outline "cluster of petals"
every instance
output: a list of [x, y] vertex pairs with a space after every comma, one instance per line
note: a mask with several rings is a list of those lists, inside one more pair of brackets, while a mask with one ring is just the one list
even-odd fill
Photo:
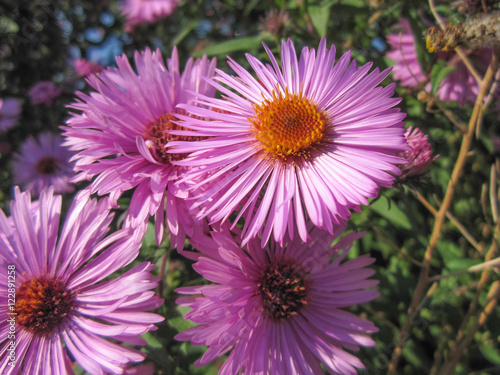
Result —
[[73, 169], [74, 163], [69, 161], [72, 153], [67, 148], [62, 146], [63, 138], [59, 135], [48, 133], [41, 133], [36, 138], [31, 136], [22, 144], [19, 152], [14, 155], [12, 164], [13, 178], [14, 185], [20, 185], [22, 189], [29, 192], [33, 195], [38, 195], [42, 190], [52, 186], [57, 194], [71, 192], [74, 190], [74, 186], [70, 181], [75, 174]]
[[125, 27], [129, 31], [133, 29], [136, 25], [144, 23], [153, 23], [172, 14], [180, 0], [123, 0], [121, 4], [121, 11], [126, 20]]
[[42, 81], [37, 83], [29, 90], [29, 94], [32, 104], [43, 104], [46, 106], [50, 107], [55, 99], [62, 94], [62, 89], [57, 86], [51, 81]]
[[407, 160], [407, 163], [401, 166], [401, 174], [399, 177], [401, 181], [410, 177], [414, 177], [422, 175], [426, 170], [439, 156], [439, 155], [432, 156], [432, 147], [428, 141], [428, 136], [424, 134], [421, 130], [417, 128], [409, 127], [405, 135], [408, 144], [412, 149], [401, 153], [401, 156]]
[[[168, 119], [176, 115], [176, 106], [180, 103], [191, 103], [199, 93], [210, 96], [215, 94], [215, 89], [200, 78], [214, 75], [215, 59], [209, 61], [206, 56], [197, 60], [189, 59], [181, 75], [179, 68], [179, 61], [176, 48], [165, 66], [161, 53], [147, 49], [143, 53], [136, 52], [135, 57], [136, 74], [126, 56], [116, 57], [117, 68], [108, 69], [100, 74], [87, 77], [87, 81], [94, 90], [89, 95], [77, 92], [78, 100], [69, 107], [80, 111], [73, 114], [64, 128], [65, 145], [77, 153], [74, 157], [76, 174], [75, 181], [92, 180], [89, 190], [100, 195], [110, 194], [114, 205], [123, 192], [134, 189], [129, 208], [129, 221], [133, 228], [142, 225], [151, 215], [155, 215], [156, 242], [160, 243], [163, 234], [165, 219], [171, 232], [174, 246], [182, 248], [186, 234], [191, 236], [193, 231], [198, 228], [184, 200], [187, 196], [183, 190], [183, 184], [174, 184], [186, 168], [172, 165], [168, 160], [162, 159], [163, 148], [151, 139], [151, 131], [159, 123], [173, 124]], [[162, 137], [167, 137], [166, 133], [160, 128]]]
[[[385, 55], [396, 63], [393, 68], [394, 75], [394, 79], [400, 81], [401, 86], [411, 88], [420, 86], [428, 92], [432, 89], [428, 74], [422, 70], [418, 58], [415, 39], [411, 29], [408, 19], [400, 19], [398, 24], [394, 26], [401, 31], [397, 34], [391, 34], [387, 36], [387, 40], [392, 49]], [[455, 101], [461, 105], [474, 103], [479, 91], [479, 84], [472, 75], [459, 57], [453, 52], [438, 52], [436, 55], [437, 59], [445, 61], [456, 69], [446, 76], [441, 82], [436, 94], [439, 99], [445, 102]], [[473, 62], [475, 66], [481, 70], [485, 71], [491, 58], [492, 53], [491, 49], [485, 48], [472, 53], [469, 57]]]
[[[137, 257], [141, 244], [141, 237], [129, 228], [122, 228], [107, 237], [113, 217], [108, 199], [90, 199], [88, 193], [82, 192], [76, 196], [67, 214], [64, 224], [60, 228], [61, 196], [54, 195], [52, 189], [42, 192], [37, 204], [32, 203], [29, 193], [22, 193], [16, 188], [15, 197], [11, 204], [11, 217], [7, 218], [0, 210], [0, 264], [2, 271], [0, 321], [1, 342], [0, 347], [0, 374], [73, 374], [73, 361], [77, 362], [88, 372], [94, 374], [122, 374], [131, 364], [143, 361], [145, 357], [144, 353], [130, 346], [122, 346], [119, 342], [135, 345], [146, 344], [140, 335], [156, 328], [153, 324], [163, 320], [162, 316], [147, 312], [160, 306], [162, 302], [151, 289], [157, 286], [157, 279], [149, 273], [154, 266], [147, 261], [137, 265], [118, 277], [109, 279], [111, 275], [129, 264]], [[53, 279], [64, 286], [67, 294], [71, 296], [71, 309], [57, 320], [51, 331], [42, 333], [19, 324], [21, 312], [18, 308], [20, 286], [30, 281]], [[9, 347], [11, 341], [7, 337], [10, 327], [7, 302], [7, 270], [15, 269], [16, 303], [15, 360], [10, 356]], [[50, 300], [46, 302], [39, 314], [56, 314], [60, 305], [51, 305]]]
[[[305, 243], [297, 238], [281, 245], [272, 240], [262, 249], [258, 239], [252, 239], [242, 248], [239, 235], [234, 239], [228, 231], [211, 232], [211, 236], [192, 241], [193, 246], [201, 252], [194, 266], [195, 270], [214, 284], [178, 288], [177, 292], [185, 296], [178, 299], [176, 303], [192, 308], [184, 317], [198, 324], [175, 336], [179, 340], [189, 340], [195, 345], [207, 345], [209, 350], [194, 365], [202, 366], [229, 352], [228, 357], [218, 374], [325, 374], [319, 363], [324, 365], [331, 374], [356, 375], [356, 368], [364, 368], [360, 360], [345, 350], [356, 351], [362, 346], [375, 346], [374, 341], [365, 335], [378, 330], [372, 323], [344, 310], [354, 304], [370, 302], [380, 294], [371, 288], [379, 282], [368, 278], [375, 273], [372, 269], [364, 268], [375, 260], [367, 255], [345, 261], [353, 241], [362, 235], [355, 233], [346, 234], [332, 247], [331, 242], [342, 233], [345, 227], [337, 226], [332, 235], [317, 228], [312, 229], [310, 242]], [[262, 291], [263, 275], [269, 267], [283, 263], [292, 265], [292, 272], [307, 280], [304, 304], [299, 310], [282, 320], [275, 320], [266, 308]]]
[[98, 63], [87, 60], [82, 58], [78, 58], [73, 61], [73, 66], [75, 71], [77, 75], [81, 77], [85, 77], [88, 75], [93, 74], [97, 74], [103, 71], [104, 69], [105, 68]]
[[4, 99], [0, 99], [0, 133], [4, 132], [13, 127], [17, 125], [19, 116], [21, 112], [21, 104], [19, 100], [14, 98], [6, 98]]
[[[390, 69], [380, 72], [377, 68], [370, 72], [371, 63], [358, 67], [348, 51], [335, 63], [335, 46], [328, 49], [324, 38], [317, 51], [304, 47], [298, 59], [292, 40], [282, 43], [281, 67], [265, 45], [272, 65], [265, 65], [255, 57], [247, 54], [247, 60], [255, 72], [256, 78], [230, 58], [229, 65], [237, 75], [230, 75], [219, 69], [210, 83], [222, 93], [222, 99], [201, 95], [196, 103], [178, 105], [189, 115], [181, 116], [182, 126], [192, 131], [173, 131], [173, 134], [210, 137], [198, 142], [175, 141], [169, 144], [170, 152], [191, 153], [189, 157], [174, 163], [192, 168], [185, 179], [201, 181], [192, 185], [193, 190], [205, 185], [204, 191], [196, 196], [195, 206], [201, 207], [200, 215], [208, 217], [212, 223], [227, 220], [234, 212], [239, 211], [233, 223], [244, 217], [244, 242], [253, 237], [261, 237], [263, 246], [273, 234], [276, 242], [284, 242], [287, 231], [292, 237], [296, 226], [301, 240], [308, 240], [307, 222], [333, 233], [335, 225], [342, 225], [351, 215], [351, 210], [359, 210], [361, 205], [368, 205], [368, 198], [376, 198], [380, 187], [391, 187], [399, 171], [398, 165], [406, 161], [396, 154], [408, 149], [404, 136], [404, 113], [394, 107], [401, 99], [392, 97], [395, 84], [383, 87], [379, 84], [390, 74]], [[257, 109], [287, 99], [301, 103], [304, 114], [310, 107], [326, 124], [320, 139], [301, 155], [283, 158], [270, 155], [256, 135]]]

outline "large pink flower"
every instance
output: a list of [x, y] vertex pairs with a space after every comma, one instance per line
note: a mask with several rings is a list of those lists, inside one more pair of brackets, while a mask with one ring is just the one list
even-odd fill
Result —
[[[198, 197], [197, 204], [202, 206], [201, 214], [209, 216], [212, 222], [228, 219], [233, 212], [240, 211], [234, 223], [243, 215], [245, 219], [245, 241], [262, 233], [262, 244], [266, 243], [272, 232], [276, 241], [283, 242], [287, 229], [291, 236], [295, 223], [302, 240], [307, 241], [306, 221], [310, 220], [317, 226], [332, 232], [334, 226], [345, 222], [351, 214], [349, 209], [357, 210], [371, 198], [376, 197], [380, 186], [390, 187], [399, 171], [397, 165], [406, 161], [395, 154], [407, 149], [402, 119], [406, 116], [394, 107], [401, 99], [392, 97], [395, 85], [379, 86], [391, 71], [370, 71], [371, 63], [358, 68], [347, 52], [335, 65], [335, 48], [327, 49], [323, 38], [317, 52], [304, 47], [298, 60], [292, 41], [282, 43], [281, 68], [266, 46], [272, 65], [265, 65], [253, 56], [246, 56], [256, 74], [256, 78], [231, 59], [229, 64], [237, 75], [232, 76], [222, 71], [210, 82], [224, 94], [222, 100], [201, 95], [197, 106], [190, 104], [179, 105], [191, 116], [181, 116], [183, 126], [195, 131], [177, 131], [172, 133], [195, 136], [212, 136], [199, 142], [171, 142], [171, 152], [192, 152], [191, 156], [174, 164], [201, 167], [189, 176], [203, 176], [199, 185], [208, 184], [205, 192]], [[205, 107], [215, 108], [219, 111], [209, 110]]]
[[355, 233], [349, 234], [332, 246], [332, 242], [345, 228], [337, 225], [333, 236], [316, 227], [311, 234], [312, 240], [305, 244], [298, 238], [281, 246], [272, 240], [262, 250], [258, 239], [252, 239], [242, 249], [227, 232], [212, 232], [213, 240], [207, 237], [194, 242], [195, 247], [202, 252], [193, 268], [213, 284], [179, 288], [177, 292], [186, 296], [178, 299], [177, 303], [192, 308], [184, 317], [199, 324], [177, 335], [175, 339], [191, 341], [193, 345], [205, 345], [209, 347], [201, 359], [194, 363], [198, 366], [204, 365], [230, 351], [229, 355], [219, 374], [325, 374], [319, 363], [324, 364], [330, 374], [356, 375], [355, 367], [364, 368], [359, 359], [344, 350], [358, 351], [360, 346], [375, 346], [374, 341], [364, 334], [378, 331], [374, 324], [343, 310], [350, 306], [371, 301], [378, 296], [378, 292], [369, 288], [377, 284], [376, 280], [368, 279], [375, 271], [364, 268], [375, 260], [366, 255], [352, 260], [344, 261], [354, 240], [361, 236]]
[[162, 321], [164, 317], [148, 312], [159, 307], [163, 303], [151, 289], [156, 288], [158, 280], [149, 273], [155, 266], [147, 262], [139, 264], [117, 277], [110, 277], [113, 273], [132, 262], [137, 256], [142, 243], [140, 233], [124, 227], [106, 238], [113, 217], [107, 197], [100, 200], [90, 199], [88, 192], [78, 193], [67, 214], [64, 224], [60, 226], [62, 198], [54, 195], [52, 188], [41, 193], [39, 203], [31, 202], [29, 193], [21, 193], [16, 189], [9, 219], [0, 211], [0, 374], [27, 374], [54, 375], [73, 374], [71, 367], [72, 358], [91, 374], [123, 374], [128, 366], [144, 360], [145, 353], [119, 342], [136, 345], [146, 344], [140, 335], [157, 328], [152, 324]]
[[[405, 87], [415, 87], [422, 84], [426, 91], [430, 92], [431, 88], [429, 81], [429, 75], [423, 72], [418, 59], [414, 35], [412, 33], [409, 21], [402, 18], [396, 26], [400, 30], [400, 34], [391, 34], [386, 37], [392, 49], [386, 55], [396, 63], [393, 69], [395, 80], [399, 80], [401, 85]], [[456, 69], [444, 78], [439, 87], [437, 94], [440, 100], [446, 102], [455, 101], [461, 105], [468, 103], [470, 104], [475, 102], [479, 89], [479, 85], [458, 56], [453, 52], [440, 52], [436, 54], [438, 60], [444, 60]], [[491, 58], [492, 51], [486, 48], [477, 51], [469, 56], [479, 70], [485, 70], [487, 67]]]
[[126, 19], [126, 30], [132, 30], [137, 25], [143, 23], [153, 23], [171, 14], [175, 9], [179, 0], [123, 0], [121, 4], [121, 11]]
[[116, 58], [118, 69], [109, 69], [96, 76], [88, 76], [88, 82], [94, 91], [89, 94], [77, 93], [80, 100], [70, 106], [82, 112], [72, 115], [64, 129], [65, 145], [78, 152], [74, 158], [76, 162], [77, 181], [94, 179], [90, 187], [92, 193], [96, 192], [101, 195], [111, 193], [114, 202], [126, 190], [135, 189], [129, 208], [131, 226], [138, 226], [151, 215], [155, 215], [157, 242], [161, 241], [165, 219], [165, 205], [167, 206], [166, 219], [174, 241], [178, 238], [177, 247], [183, 247], [185, 232], [190, 236], [196, 227], [183, 200], [186, 196], [174, 183], [186, 168], [172, 165], [172, 161], [183, 157], [182, 155], [168, 154], [164, 146], [179, 136], [167, 135], [166, 130], [182, 129], [173, 122], [178, 114], [176, 105], [180, 103], [192, 103], [198, 94], [213, 96], [216, 90], [200, 78], [204, 76], [212, 77], [215, 67], [215, 59], [210, 61], [206, 56], [201, 59], [188, 61], [182, 75], [179, 71], [178, 53], [175, 48], [165, 68], [161, 53], [148, 50], [135, 54], [136, 73], [125, 56]]

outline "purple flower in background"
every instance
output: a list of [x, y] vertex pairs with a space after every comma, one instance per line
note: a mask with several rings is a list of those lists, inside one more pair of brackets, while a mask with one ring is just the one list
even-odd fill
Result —
[[74, 69], [77, 75], [81, 77], [84, 77], [90, 74], [96, 74], [102, 72], [104, 69], [104, 67], [97, 63], [82, 58], [78, 58], [73, 61], [73, 63]]
[[[52, 189], [42, 192], [37, 206], [31, 203], [29, 193], [21, 193], [16, 187], [15, 198], [11, 203], [11, 218], [7, 218], [0, 210], [0, 265], [2, 282], [0, 286], [0, 330], [2, 339], [0, 353], [0, 374], [72, 374], [70, 356], [88, 372], [94, 374], [121, 374], [130, 364], [144, 361], [145, 354], [131, 347], [122, 346], [118, 342], [144, 346], [145, 342], [139, 335], [157, 328], [152, 324], [164, 320], [161, 316], [146, 312], [160, 306], [162, 302], [151, 289], [156, 287], [158, 281], [149, 273], [154, 266], [147, 262], [139, 264], [115, 279], [106, 279], [115, 272], [129, 264], [137, 257], [141, 244], [141, 235], [128, 228], [120, 229], [106, 238], [113, 215], [107, 198], [101, 200], [89, 199], [89, 194], [84, 192], [77, 195], [70, 208], [60, 232], [61, 196], [55, 196]], [[11, 312], [15, 312], [15, 361], [9, 355], [9, 346], [12, 341], [7, 335], [12, 329], [8, 319]], [[8, 294], [15, 293], [15, 310], [7, 309]], [[16, 276], [8, 280], [7, 275]]]
[[[392, 34], [387, 36], [387, 39], [392, 49], [386, 55], [397, 64], [393, 67], [394, 79], [400, 81], [401, 86], [406, 87], [415, 87], [421, 84], [427, 92], [431, 92], [431, 86], [428, 75], [423, 72], [418, 60], [415, 40], [410, 27], [409, 21], [402, 18], [396, 26], [401, 30], [399, 34]], [[458, 56], [453, 52], [440, 52], [436, 54], [438, 60], [444, 60], [450, 65], [455, 67], [456, 69], [445, 77], [442, 81], [437, 92], [438, 98], [445, 102], [455, 101], [461, 105], [474, 103], [476, 99], [479, 89], [479, 85]], [[476, 66], [485, 72], [491, 58], [492, 51], [486, 48], [476, 51], [469, 56]]]
[[404, 87], [415, 87], [427, 81], [427, 77], [422, 71], [418, 58], [414, 36], [413, 36], [409, 22], [407, 19], [400, 19], [399, 22], [395, 27], [401, 30], [399, 34], [391, 34], [387, 36], [387, 40], [392, 49], [385, 55], [397, 64], [393, 67], [393, 79], [400, 81], [400, 85]]
[[215, 59], [210, 61], [206, 56], [197, 60], [189, 59], [183, 73], [180, 75], [177, 49], [173, 53], [165, 68], [160, 51], [152, 52], [148, 49], [142, 53], [135, 53], [136, 74], [125, 56], [117, 58], [118, 69], [109, 69], [96, 76], [88, 76], [88, 82], [95, 91], [89, 95], [77, 93], [79, 100], [71, 106], [82, 112], [69, 119], [65, 128], [66, 145], [73, 151], [78, 151], [75, 157], [77, 174], [76, 181], [95, 179], [90, 186], [91, 192], [101, 195], [111, 193], [114, 202], [126, 190], [135, 189], [129, 208], [131, 226], [141, 225], [151, 215], [155, 215], [156, 238], [159, 244], [162, 238], [165, 219], [172, 235], [171, 240], [180, 250], [183, 246], [186, 234], [192, 236], [193, 230], [202, 226], [194, 223], [184, 200], [186, 196], [181, 187], [173, 185], [186, 168], [172, 165], [172, 160], [183, 159], [183, 155], [167, 153], [165, 147], [169, 142], [183, 137], [167, 134], [166, 130], [183, 129], [176, 122], [179, 111], [175, 106], [179, 103], [192, 103], [198, 93], [210, 96], [215, 95], [215, 89], [203, 80], [204, 76], [211, 77], [214, 73]]
[[[367, 198], [376, 197], [381, 186], [390, 187], [399, 171], [397, 165], [405, 161], [395, 154], [408, 148], [404, 136], [404, 113], [394, 107], [401, 99], [392, 97], [395, 85], [379, 86], [391, 71], [380, 72], [376, 69], [370, 73], [371, 63], [358, 67], [347, 52], [335, 63], [335, 48], [327, 49], [323, 38], [317, 52], [304, 47], [298, 60], [292, 40], [282, 43], [281, 68], [266, 45], [272, 65], [265, 65], [253, 56], [246, 56], [256, 74], [256, 78], [231, 59], [228, 63], [238, 76], [232, 76], [220, 70], [211, 83], [222, 92], [223, 98], [217, 99], [201, 95], [196, 105], [180, 105], [191, 117], [181, 115], [183, 126], [196, 131], [171, 132], [178, 135], [211, 136], [200, 142], [171, 142], [171, 152], [194, 153], [185, 159], [174, 163], [180, 165], [201, 167], [190, 171], [188, 177], [203, 175], [200, 184], [211, 184], [196, 200], [212, 223], [227, 220], [234, 211], [240, 211], [234, 222], [244, 215], [244, 241], [262, 234], [262, 244], [266, 243], [273, 230], [275, 241], [283, 242], [286, 232], [293, 235], [296, 224], [300, 237], [305, 241], [308, 237], [306, 223], [310, 220], [317, 226], [332, 232], [334, 226], [345, 222], [351, 214], [350, 209], [359, 210], [360, 205], [368, 204]], [[206, 107], [216, 108], [220, 111], [209, 111]]]
[[14, 155], [12, 166], [14, 184], [21, 186], [23, 190], [29, 191], [32, 195], [38, 195], [43, 189], [53, 186], [56, 193], [65, 193], [74, 191], [74, 186], [69, 180], [75, 176], [74, 167], [74, 162], [69, 161], [72, 154], [67, 148], [62, 146], [63, 138], [59, 135], [48, 133], [42, 133], [35, 138], [31, 136], [22, 144], [20, 152]]
[[401, 170], [400, 181], [411, 177], [416, 177], [422, 175], [425, 171], [439, 156], [439, 155], [432, 157], [432, 148], [428, 140], [428, 136], [423, 134], [420, 129], [411, 127], [409, 127], [405, 135], [408, 144], [412, 149], [401, 153], [400, 156], [407, 160], [407, 163], [400, 166]]
[[42, 81], [37, 83], [29, 90], [29, 94], [32, 104], [42, 104], [42, 103], [46, 106], [51, 106], [54, 99], [61, 95], [62, 90], [58, 87], [52, 82], [48, 81]]
[[170, 15], [175, 9], [179, 0], [123, 0], [121, 4], [121, 11], [126, 19], [125, 27], [129, 32], [137, 25], [143, 23], [153, 23]]
[[14, 98], [6, 98], [4, 99], [0, 99], [0, 133], [4, 132], [18, 124], [18, 118], [21, 112], [21, 105], [20, 101]]
[[184, 318], [199, 324], [177, 335], [176, 340], [189, 340], [194, 345], [207, 345], [209, 350], [194, 365], [202, 366], [229, 352], [229, 356], [220, 370], [220, 374], [324, 374], [321, 362], [331, 374], [356, 375], [356, 368], [364, 368], [360, 360], [343, 349], [358, 351], [360, 346], [374, 346], [375, 342], [364, 334], [378, 331], [374, 324], [343, 310], [355, 304], [367, 303], [378, 296], [378, 291], [368, 289], [379, 282], [368, 278], [376, 272], [365, 268], [375, 260], [367, 255], [352, 260], [344, 261], [354, 240], [362, 236], [353, 232], [345, 236], [332, 247], [331, 242], [346, 228], [337, 225], [333, 235], [316, 228], [311, 233], [311, 241], [304, 243], [298, 238], [281, 246], [272, 240], [262, 250], [258, 239], [251, 239], [243, 249], [237, 245], [229, 234], [212, 232], [213, 240], [207, 237], [192, 243], [202, 253], [194, 267], [203, 277], [217, 284], [178, 288], [176, 292], [188, 296], [177, 299], [177, 303], [191, 308]]

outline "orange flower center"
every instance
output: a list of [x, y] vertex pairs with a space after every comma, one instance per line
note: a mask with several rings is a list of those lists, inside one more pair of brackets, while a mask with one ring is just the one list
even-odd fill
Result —
[[61, 324], [74, 307], [73, 298], [72, 294], [67, 291], [63, 283], [59, 280], [48, 277], [40, 277], [31, 279], [21, 284], [16, 293], [16, 297], [15, 310], [17, 314], [16, 319], [16, 323], [32, 333], [41, 335], [50, 333], [53, 329]]
[[170, 113], [164, 113], [157, 120], [152, 122], [147, 128], [149, 129], [146, 138], [151, 140], [154, 143], [155, 147], [153, 154], [157, 161], [166, 164], [170, 164], [171, 161], [176, 161], [184, 159], [188, 154], [167, 153], [166, 146], [168, 142], [181, 140], [186, 141], [197, 141], [207, 138], [205, 137], [196, 137], [168, 134], [167, 131], [174, 130], [191, 130], [172, 122], [178, 120], [174, 114]]
[[290, 94], [286, 88], [285, 94], [280, 93], [277, 95], [273, 90], [273, 100], [265, 100], [259, 105], [253, 105], [256, 115], [248, 120], [253, 124], [253, 131], [255, 138], [259, 141], [263, 148], [268, 154], [279, 157], [286, 160], [290, 157], [308, 157], [311, 149], [323, 139], [325, 128], [327, 123], [326, 115], [319, 110], [316, 105], [311, 102], [301, 94]]

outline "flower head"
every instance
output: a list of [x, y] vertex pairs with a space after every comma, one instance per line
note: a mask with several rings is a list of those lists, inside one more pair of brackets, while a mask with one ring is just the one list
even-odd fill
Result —
[[21, 105], [20, 101], [14, 98], [6, 98], [4, 99], [0, 99], [0, 133], [5, 131], [15, 126], [18, 122], [18, 118], [21, 112]]
[[332, 235], [316, 228], [311, 234], [312, 240], [305, 244], [298, 239], [286, 243], [282, 246], [272, 241], [262, 250], [257, 239], [252, 239], [242, 249], [227, 232], [212, 232], [213, 239], [205, 238], [194, 241], [195, 247], [202, 252], [194, 267], [203, 277], [216, 284], [178, 288], [177, 292], [188, 296], [178, 299], [177, 303], [192, 308], [184, 318], [199, 324], [175, 336], [179, 340], [189, 340], [195, 345], [207, 345], [209, 350], [194, 365], [204, 365], [230, 351], [229, 356], [219, 372], [223, 374], [324, 374], [320, 362], [333, 374], [351, 375], [356, 373], [354, 367], [363, 368], [362, 363], [354, 356], [346, 352], [344, 348], [356, 351], [361, 346], [372, 346], [376, 344], [364, 334], [378, 331], [372, 323], [343, 310], [351, 305], [368, 302], [378, 296], [378, 292], [369, 288], [377, 284], [376, 280], [368, 279], [375, 271], [364, 268], [374, 261], [368, 256], [362, 256], [352, 260], [344, 261], [354, 240], [360, 238], [359, 234], [352, 233], [345, 236], [332, 247], [332, 241], [343, 232], [344, 227], [338, 226]]
[[266, 12], [265, 18], [260, 19], [259, 29], [262, 31], [268, 32], [273, 35], [277, 36], [283, 33], [284, 29], [289, 26], [290, 22], [290, 18], [288, 12], [282, 9], [282, 10], [271, 9], [270, 11]]
[[102, 72], [104, 69], [104, 67], [97, 63], [82, 58], [78, 58], [73, 61], [74, 69], [77, 75], [81, 77], [84, 77], [90, 74], [96, 74]]
[[[432, 88], [427, 74], [422, 69], [418, 60], [415, 40], [410, 27], [409, 21], [402, 18], [396, 26], [402, 31], [398, 34], [394, 34], [388, 35], [387, 39], [392, 48], [386, 55], [395, 62], [394, 70], [394, 79], [399, 80], [401, 85], [405, 87], [415, 87], [419, 85], [424, 86], [426, 91], [430, 92]], [[445, 61], [456, 69], [446, 76], [442, 81], [436, 93], [439, 99], [445, 102], [455, 101], [461, 105], [474, 103], [479, 91], [479, 85], [458, 56], [453, 52], [439, 52], [436, 59]], [[476, 66], [483, 70], [486, 69], [491, 58], [492, 51], [486, 47], [469, 55]]]
[[439, 156], [439, 155], [432, 156], [432, 148], [428, 140], [428, 136], [423, 134], [421, 130], [417, 128], [409, 127], [405, 135], [408, 144], [412, 149], [399, 154], [407, 160], [407, 164], [401, 165], [401, 174], [399, 177], [400, 180], [404, 180], [410, 177], [416, 177], [422, 175], [426, 170]]
[[175, 121], [179, 111], [176, 107], [178, 103], [192, 103], [198, 93], [210, 96], [215, 95], [215, 90], [200, 78], [213, 75], [216, 59], [210, 61], [206, 56], [201, 59], [188, 61], [183, 73], [179, 73], [179, 62], [176, 48], [165, 66], [160, 52], [147, 51], [135, 54], [136, 73], [125, 56], [117, 58], [118, 69], [108, 69], [97, 76], [88, 77], [88, 82], [95, 91], [89, 95], [77, 93], [80, 100], [73, 104], [72, 108], [82, 111], [68, 120], [64, 135], [66, 139], [65, 145], [78, 152], [74, 158], [76, 162], [77, 181], [95, 179], [90, 186], [91, 191], [101, 195], [111, 193], [114, 201], [125, 191], [135, 188], [129, 209], [132, 227], [139, 225], [151, 215], [155, 215], [157, 242], [161, 241], [165, 219], [165, 205], [167, 206], [166, 218], [171, 234], [180, 236], [178, 243], [181, 248], [184, 243], [184, 233], [191, 235], [191, 228], [195, 227], [186, 205], [182, 202], [186, 195], [174, 183], [186, 168], [174, 166], [171, 161], [183, 158], [183, 155], [167, 153], [165, 147], [170, 141], [180, 139], [195, 139], [166, 134], [167, 130], [182, 129]]
[[42, 103], [46, 106], [51, 106], [54, 99], [61, 95], [62, 89], [56, 86], [53, 82], [47, 81], [41, 81], [34, 85], [29, 91], [29, 95], [32, 103], [35, 104], [42, 104]]
[[170, 15], [175, 9], [179, 0], [124, 0], [121, 4], [121, 11], [126, 19], [126, 29], [130, 31], [137, 25], [143, 23], [153, 23]]
[[[149, 272], [154, 266], [146, 262], [138, 265], [116, 278], [102, 281], [135, 259], [141, 246], [141, 238], [129, 228], [122, 228], [106, 238], [113, 217], [107, 197], [99, 201], [89, 199], [88, 193], [81, 193], [74, 199], [59, 235], [59, 222], [61, 211], [61, 197], [53, 195], [53, 188], [41, 193], [38, 205], [31, 203], [29, 193], [21, 193], [16, 188], [15, 197], [11, 204], [11, 218], [7, 218], [0, 210], [0, 267], [2, 271], [0, 318], [0, 330], [5, 333], [13, 328], [8, 320], [12, 311], [16, 314], [12, 324], [15, 328], [15, 359], [9, 358], [9, 346], [12, 340], [5, 334], [1, 336], [0, 367], [2, 374], [32, 373], [42, 374], [71, 373], [70, 356], [91, 374], [106, 373], [121, 374], [130, 364], [143, 361], [145, 355], [141, 351], [116, 343], [121, 341], [135, 345], [145, 345], [144, 341], [139, 335], [157, 328], [152, 324], [164, 320], [161, 316], [146, 312], [158, 307], [162, 303], [151, 290], [158, 282]], [[15, 305], [7, 306], [7, 294], [15, 293]]]
[[[246, 56], [256, 74], [256, 78], [231, 59], [228, 63], [238, 76], [232, 76], [222, 71], [210, 82], [225, 95], [221, 100], [200, 95], [199, 105], [180, 105], [190, 116], [180, 116], [184, 121], [181, 125], [195, 131], [171, 132], [175, 134], [207, 136], [212, 138], [198, 142], [171, 142], [171, 152], [194, 152], [188, 158], [174, 163], [187, 166], [199, 166], [198, 170], [192, 170], [188, 176], [204, 175], [199, 184], [210, 184], [196, 202], [213, 222], [227, 219], [235, 210], [241, 210], [234, 223], [243, 215], [245, 219], [245, 241], [262, 233], [262, 244], [266, 243], [273, 230], [275, 240], [282, 242], [287, 231], [291, 235], [296, 224], [301, 238], [307, 240], [306, 221], [311, 220], [316, 226], [332, 231], [335, 225], [344, 223], [351, 214], [349, 209], [358, 210], [361, 204], [368, 204], [367, 198], [376, 197], [380, 186], [390, 187], [399, 171], [397, 164], [404, 162], [396, 153], [407, 149], [402, 120], [406, 116], [394, 107], [401, 99], [393, 98], [394, 84], [385, 87], [378, 86], [391, 71], [380, 72], [376, 69], [370, 73], [371, 63], [358, 68], [348, 52], [335, 64], [335, 48], [327, 49], [323, 38], [317, 52], [304, 47], [298, 60], [292, 41], [283, 42], [281, 68], [266, 46], [272, 65], [265, 65], [253, 56]], [[209, 111], [206, 107], [217, 108], [218, 111]]]
[[399, 23], [394, 27], [400, 29], [400, 32], [396, 34], [391, 34], [386, 37], [392, 51], [387, 52], [386, 56], [397, 64], [393, 67], [393, 79], [400, 81], [400, 85], [404, 87], [415, 87], [427, 81], [427, 78], [422, 69], [418, 60], [416, 46], [414, 37], [412, 33], [409, 21], [406, 19], [400, 19]]
[[62, 146], [63, 139], [61, 136], [49, 133], [42, 133], [35, 138], [31, 136], [22, 144], [20, 152], [14, 155], [12, 167], [14, 185], [20, 185], [25, 190], [34, 195], [38, 195], [43, 189], [53, 186], [56, 193], [65, 193], [74, 191], [74, 187], [70, 180], [75, 174], [73, 170], [74, 164], [69, 161], [72, 154], [67, 148]]

